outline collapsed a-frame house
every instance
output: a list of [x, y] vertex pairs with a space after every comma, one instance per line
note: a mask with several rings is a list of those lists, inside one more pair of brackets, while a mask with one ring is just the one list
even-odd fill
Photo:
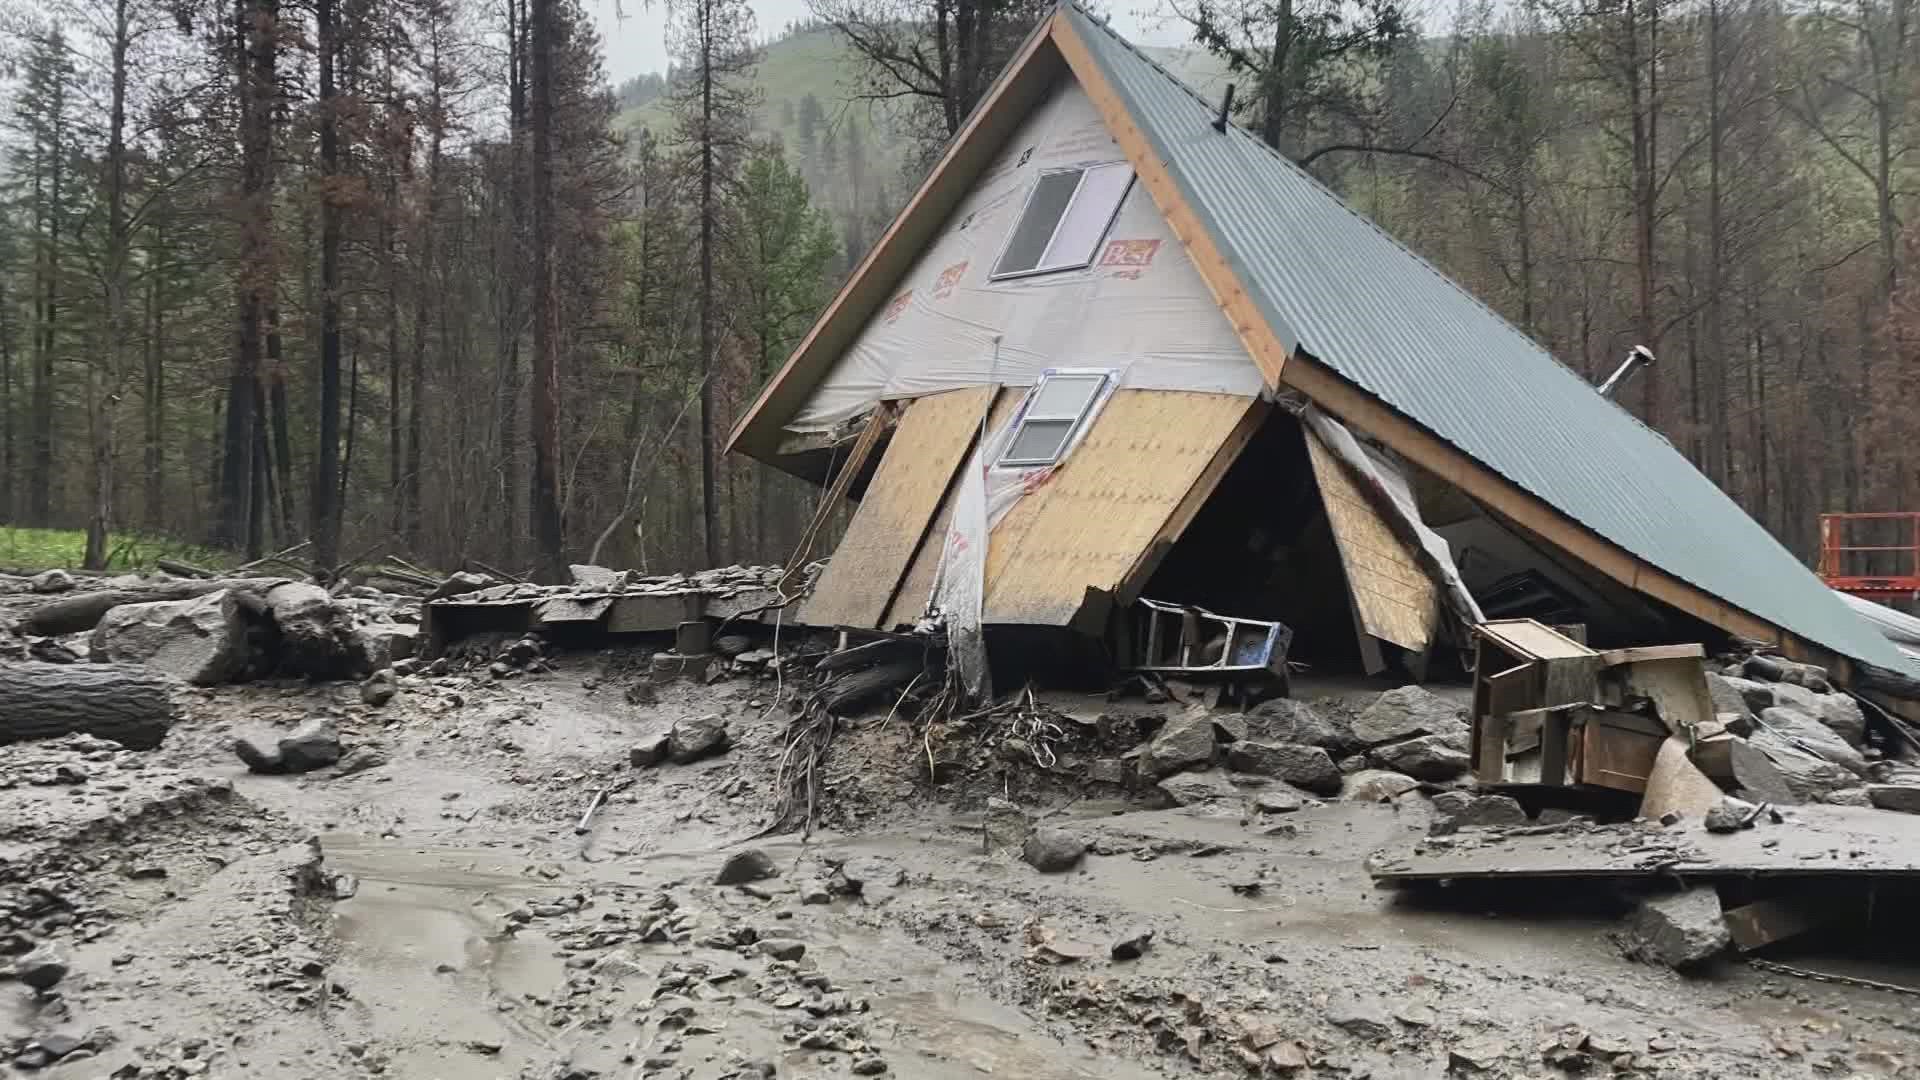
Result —
[[1292, 625], [1296, 653], [1329, 665], [1420, 670], [1442, 624], [1510, 614], [1584, 625], [1596, 643], [1747, 639], [1828, 667], [1844, 682], [1857, 662], [1905, 672], [1893, 648], [1670, 445], [1420, 258], [1082, 10], [1060, 6], [1031, 36], [906, 207], [734, 430], [731, 447], [776, 467], [859, 495], [859, 510], [798, 619], [811, 624], [893, 630], [914, 623], [935, 599], [950, 622], [982, 624], [1024, 656], [1070, 641], [1108, 643], [1141, 596]]

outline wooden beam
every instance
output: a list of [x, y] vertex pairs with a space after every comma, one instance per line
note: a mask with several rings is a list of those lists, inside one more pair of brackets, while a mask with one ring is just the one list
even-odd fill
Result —
[[906, 273], [927, 242], [1061, 72], [1049, 31], [1044, 25], [1033, 32], [951, 142], [919, 188], [872, 247], [775, 376], [763, 388], [732, 430], [727, 448], [778, 466], [782, 427]]
[[1177, 184], [1084, 43], [1078, 38], [1065, 11], [1057, 11], [1050, 21], [1050, 36], [1078, 82], [1097, 108], [1108, 129], [1190, 257], [1215, 300], [1271, 387], [1278, 384], [1291, 347], [1280, 340], [1245, 290], [1220, 249], [1178, 189]]

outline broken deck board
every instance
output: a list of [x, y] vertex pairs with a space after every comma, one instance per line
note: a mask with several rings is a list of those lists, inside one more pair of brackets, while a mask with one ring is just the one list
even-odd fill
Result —
[[972, 448], [995, 388], [981, 385], [919, 397], [908, 404], [846, 532], [802, 610], [798, 621], [819, 626], [878, 627], [957, 469]]
[[1718, 878], [1840, 875], [1920, 878], [1920, 817], [1861, 807], [1812, 805], [1789, 808], [1786, 821], [1726, 834], [1711, 834], [1692, 821], [1667, 829], [1645, 822], [1580, 829], [1541, 835], [1463, 834], [1447, 847], [1423, 845], [1419, 852], [1379, 852], [1368, 860], [1368, 871], [1376, 881], [1391, 882], [1455, 879], [1603, 878]]

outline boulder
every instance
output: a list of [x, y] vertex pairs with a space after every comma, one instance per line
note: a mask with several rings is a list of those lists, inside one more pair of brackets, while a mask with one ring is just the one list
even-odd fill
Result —
[[235, 754], [251, 772], [259, 774], [278, 774], [286, 771], [279, 754], [277, 740], [249, 736], [237, 739], [233, 746]]
[[449, 576], [430, 591], [426, 598], [431, 601], [456, 596], [486, 588], [492, 583], [492, 579], [475, 573], [460, 571]]
[[55, 946], [44, 945], [17, 960], [14, 967], [14, 978], [35, 990], [44, 993], [50, 990], [67, 976], [70, 969], [70, 963], [66, 955]]
[[1858, 747], [1865, 743], [1866, 718], [1858, 702], [1846, 694], [1836, 693], [1822, 696], [1818, 719], [1851, 745]]
[[1742, 668], [1747, 677], [1775, 683], [1782, 683], [1801, 686], [1826, 694], [1831, 688], [1826, 669], [1815, 665], [1803, 664], [1776, 657], [1754, 655], [1747, 658]]
[[771, 857], [763, 851], [756, 849], [747, 849], [730, 855], [714, 879], [716, 885], [739, 885], [777, 877], [778, 871]]
[[1226, 752], [1228, 764], [1238, 771], [1277, 778], [1317, 794], [1336, 795], [1342, 787], [1342, 773], [1327, 751], [1319, 747], [1299, 744], [1258, 741], [1247, 739], [1231, 743]]
[[1419, 686], [1408, 685], [1383, 693], [1352, 721], [1352, 733], [1358, 744], [1370, 746], [1403, 741], [1419, 736], [1463, 733], [1469, 730], [1460, 707]]
[[1471, 762], [1470, 755], [1461, 744], [1465, 737], [1458, 735], [1428, 735], [1372, 748], [1371, 756], [1378, 765], [1425, 781], [1440, 782], [1450, 781], [1469, 770]]
[[1768, 684], [1740, 677], [1707, 672], [1706, 679], [1716, 713], [1754, 714], [1776, 703], [1772, 687]]
[[360, 685], [360, 697], [365, 704], [375, 707], [383, 706], [397, 694], [397, 676], [391, 668], [384, 668], [374, 672]]
[[1203, 707], [1194, 707], [1167, 721], [1151, 741], [1140, 759], [1140, 769], [1143, 775], [1157, 779], [1189, 768], [1203, 768], [1211, 764], [1215, 751], [1215, 732], [1211, 717]]
[[29, 581], [30, 590], [37, 594], [50, 594], [68, 591], [74, 588], [75, 583], [71, 574], [64, 569], [48, 569], [34, 576]]
[[1883, 809], [1920, 814], [1920, 786], [1889, 784], [1876, 784], [1866, 787], [1866, 795], [1872, 805]]
[[569, 564], [569, 573], [573, 587], [594, 591], [611, 591], [622, 579], [622, 572], [591, 564]]
[[1221, 770], [1209, 769], [1204, 771], [1179, 773], [1159, 781], [1156, 786], [1178, 806], [1204, 806], [1216, 804], [1232, 804], [1236, 812], [1245, 799], [1246, 793], [1230, 774]]
[[283, 674], [320, 679], [351, 678], [364, 673], [368, 657], [354, 627], [351, 613], [321, 587], [305, 582], [283, 582], [268, 588], [263, 597], [278, 632], [275, 667]]
[[1258, 704], [1248, 715], [1249, 737], [1275, 742], [1301, 744], [1320, 747], [1336, 754], [1343, 754], [1361, 746], [1344, 720], [1295, 699], [1277, 698]]
[[1736, 781], [1752, 800], [1786, 804], [1822, 801], [1827, 794], [1857, 785], [1858, 778], [1847, 769], [1798, 749], [1771, 731], [1757, 730], [1750, 739], [1736, 741], [1730, 748], [1731, 767]]
[[333, 721], [324, 717], [316, 717], [303, 723], [291, 734], [278, 741], [278, 756], [284, 771], [294, 773], [305, 772], [331, 765], [339, 761], [344, 752], [339, 733]]
[[1079, 864], [1085, 854], [1086, 846], [1078, 837], [1058, 829], [1044, 828], [1033, 831], [1026, 840], [1022, 849], [1022, 860], [1043, 873], [1064, 872]]
[[629, 748], [629, 762], [631, 766], [638, 768], [655, 766], [666, 760], [670, 752], [670, 735], [661, 734], [646, 738]]
[[1362, 769], [1344, 777], [1341, 798], [1350, 801], [1377, 802], [1389, 802], [1408, 791], [1416, 789], [1419, 782], [1407, 775], [1389, 770], [1373, 769]]
[[1720, 901], [1713, 886], [1704, 885], [1666, 896], [1645, 900], [1616, 938], [1622, 950], [1631, 958], [1680, 970], [1697, 968], [1726, 950], [1730, 944], [1730, 936], [1723, 920]]
[[359, 628], [355, 633], [365, 663], [372, 669], [379, 669], [413, 657], [418, 647], [419, 626], [411, 624], [380, 622]]
[[90, 637], [90, 656], [93, 661], [138, 663], [199, 686], [227, 682], [244, 672], [250, 660], [248, 602], [235, 590], [221, 590], [190, 599], [121, 605], [107, 610]]
[[718, 715], [710, 714], [699, 717], [679, 720], [672, 726], [669, 737], [669, 756], [673, 762], [683, 764], [699, 760], [725, 751], [730, 744], [730, 736], [724, 719]]
[[1760, 720], [1771, 733], [1797, 745], [1802, 749], [1843, 767], [1856, 775], [1865, 776], [1869, 765], [1861, 753], [1819, 719], [1796, 708], [1777, 706], [1762, 711]]
[[1436, 795], [1432, 800], [1429, 833], [1433, 835], [1449, 835], [1463, 828], [1489, 828], [1526, 826], [1529, 820], [1523, 807], [1512, 797], [1501, 795], [1475, 795], [1469, 792], [1451, 791]]

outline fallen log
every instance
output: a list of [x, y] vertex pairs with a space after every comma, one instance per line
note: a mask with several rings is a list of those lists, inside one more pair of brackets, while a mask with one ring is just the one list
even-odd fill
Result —
[[155, 561], [156, 568], [177, 577], [193, 579], [210, 579], [216, 576], [214, 572], [182, 561], [158, 557]]
[[140, 665], [101, 664], [74, 665], [27, 662], [0, 666], [0, 744], [83, 733], [115, 741], [131, 749], [150, 749], [159, 745], [178, 712], [171, 695], [178, 682]]
[[18, 627], [22, 633], [51, 636], [92, 630], [107, 612], [120, 605], [189, 599], [228, 587], [232, 582], [216, 580], [193, 580], [124, 589], [108, 589], [75, 593], [33, 608], [18, 620]]

